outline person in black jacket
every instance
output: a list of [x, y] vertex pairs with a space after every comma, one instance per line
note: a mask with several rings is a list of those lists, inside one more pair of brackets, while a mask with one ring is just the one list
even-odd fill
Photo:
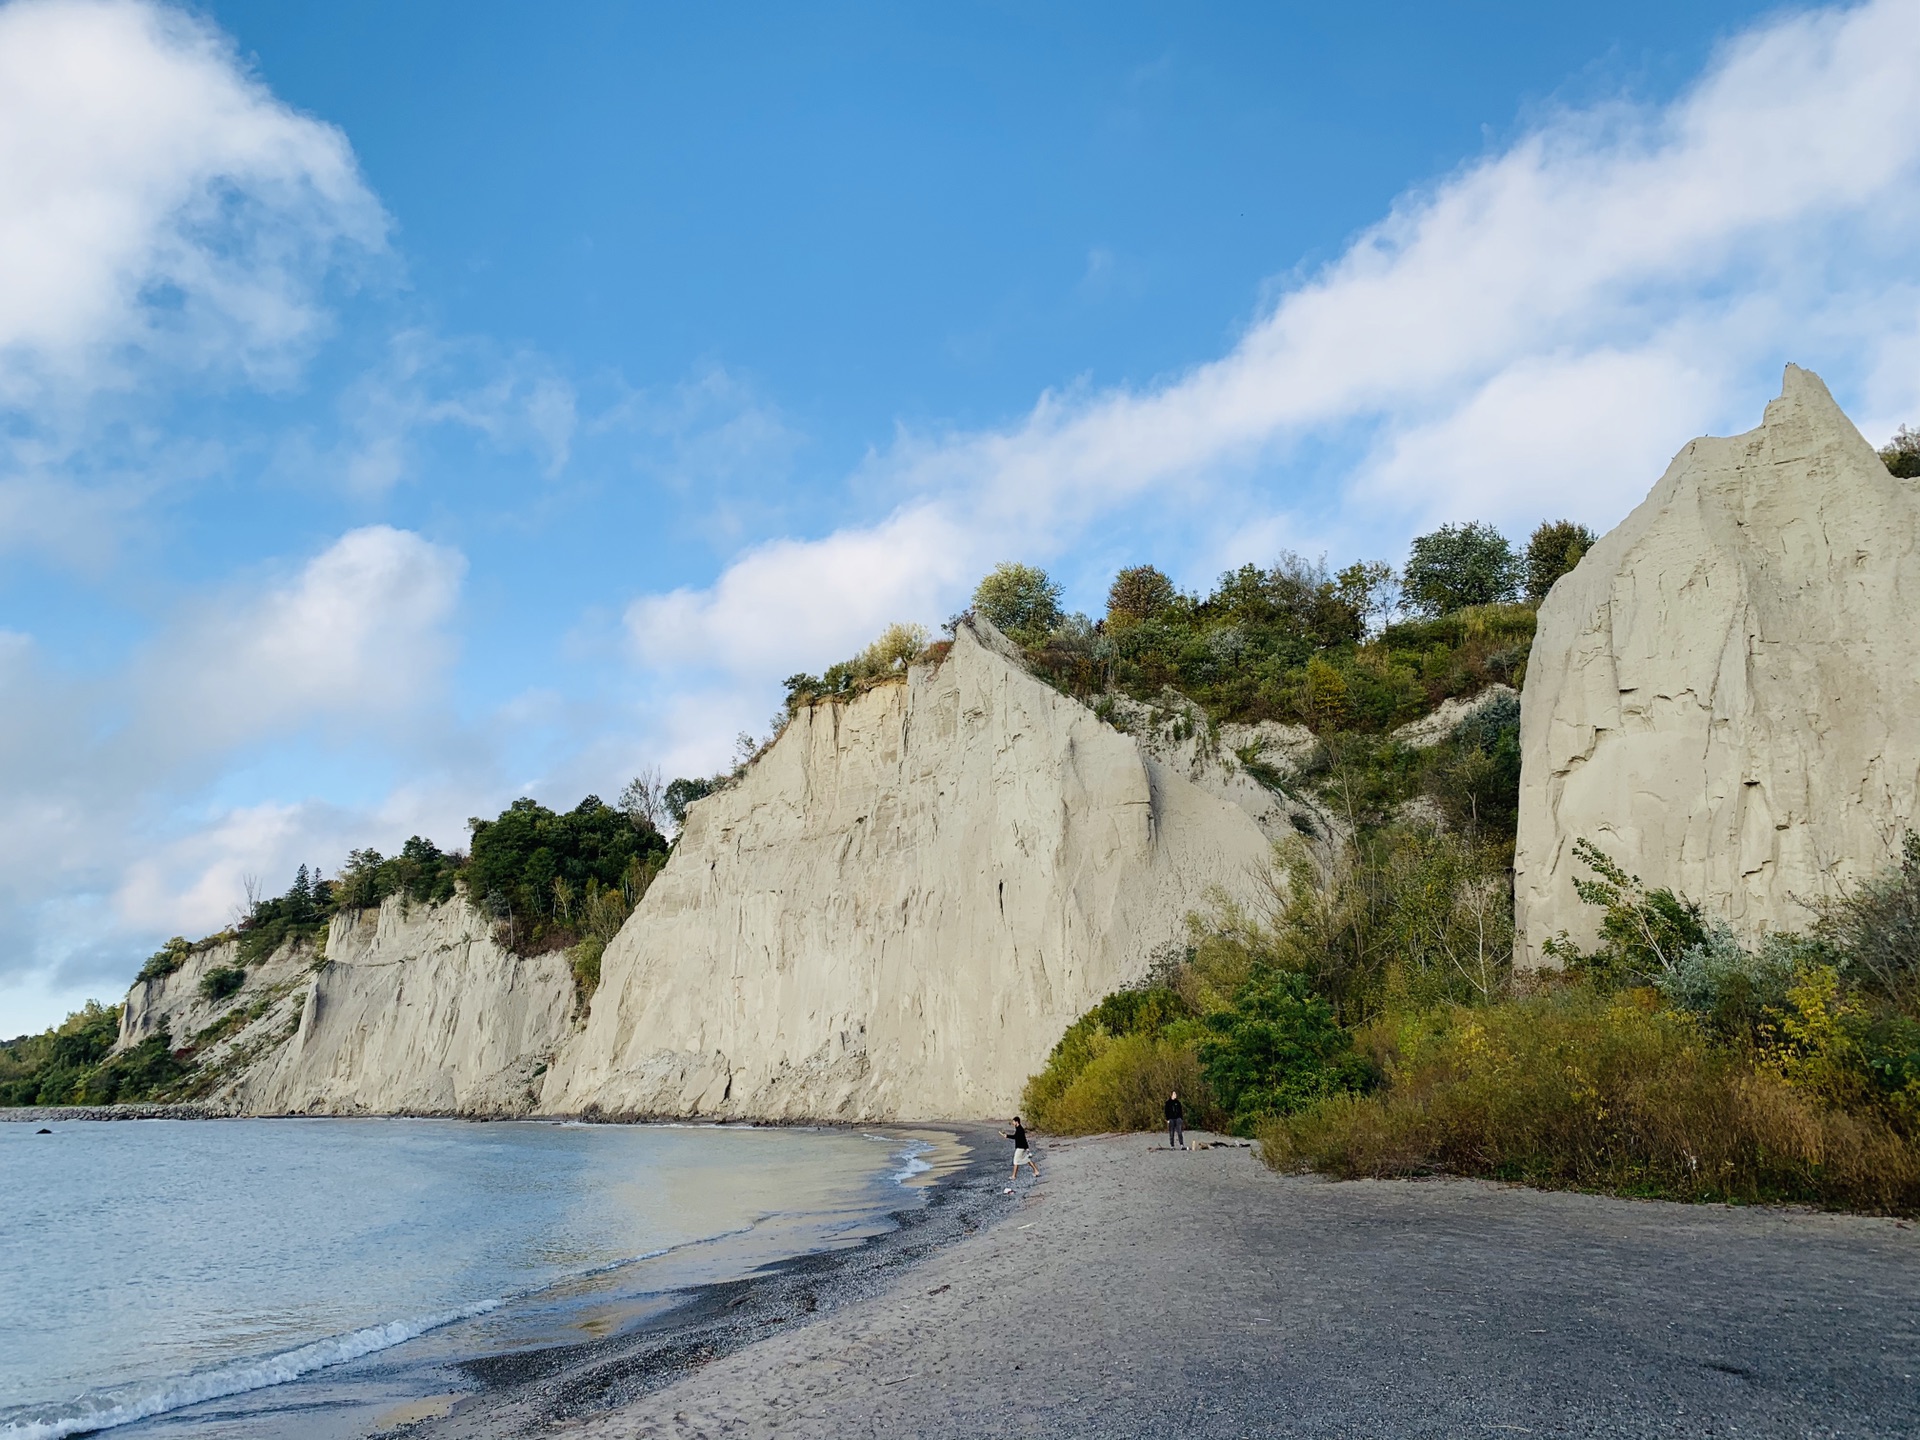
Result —
[[1164, 1108], [1169, 1137], [1169, 1148], [1187, 1149], [1184, 1133], [1184, 1109], [1176, 1091], [1172, 1093]]
[[1001, 1132], [1014, 1143], [1012, 1177], [1016, 1181], [1020, 1166], [1026, 1163], [1035, 1181], [1039, 1179], [1038, 1170], [1032, 1159], [1027, 1135], [1020, 1117], [1016, 1116], [1014, 1122], [1015, 1129], [1011, 1132]]

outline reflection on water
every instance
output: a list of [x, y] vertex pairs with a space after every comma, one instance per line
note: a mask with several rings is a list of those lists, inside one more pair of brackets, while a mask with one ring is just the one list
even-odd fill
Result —
[[925, 1138], [769, 1128], [364, 1120], [60, 1123], [48, 1137], [25, 1125], [0, 1125], [0, 1440], [46, 1440], [98, 1426], [132, 1425], [139, 1435], [325, 1435], [366, 1429], [366, 1404], [414, 1404], [433, 1365], [476, 1353], [606, 1335], [664, 1308], [663, 1292], [877, 1232], [947, 1161]]

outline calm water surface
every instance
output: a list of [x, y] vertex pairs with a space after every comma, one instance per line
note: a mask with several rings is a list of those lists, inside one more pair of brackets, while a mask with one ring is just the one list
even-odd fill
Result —
[[51, 1136], [28, 1124], [0, 1123], [0, 1440], [41, 1440], [125, 1424], [131, 1435], [332, 1435], [364, 1432], [373, 1407], [446, 1383], [445, 1361], [476, 1353], [588, 1337], [662, 1307], [673, 1288], [738, 1274], [774, 1259], [879, 1233], [886, 1214], [916, 1200], [903, 1183], [919, 1164], [914, 1141], [842, 1131], [384, 1120], [238, 1120], [53, 1123]]

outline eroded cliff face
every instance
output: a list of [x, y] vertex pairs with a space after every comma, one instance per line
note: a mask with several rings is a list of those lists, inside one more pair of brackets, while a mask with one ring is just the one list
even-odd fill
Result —
[[250, 1113], [363, 1113], [520, 1114], [534, 1107], [539, 1079], [571, 1028], [575, 986], [564, 953], [518, 958], [495, 944], [486, 921], [460, 898], [441, 905], [411, 905], [395, 897], [374, 910], [337, 915], [329, 931], [325, 966], [314, 973], [284, 1043], [247, 1069], [231, 1089], [232, 1104]]
[[1005, 1116], [1068, 1024], [1106, 993], [1137, 978], [1213, 886], [1251, 903], [1265, 883], [1271, 847], [1244, 809], [1208, 793], [1142, 753], [1134, 741], [1034, 678], [985, 623], [962, 626], [948, 658], [846, 704], [805, 709], [737, 785], [696, 804], [668, 865], [605, 955], [589, 1019], [548, 1075], [540, 1108], [552, 1112], [861, 1119]]
[[[335, 916], [322, 946], [289, 943], [259, 965], [242, 968], [231, 940], [194, 955], [171, 975], [135, 983], [122, 1016], [120, 1049], [135, 1044], [164, 1025], [175, 1048], [194, 1047], [193, 1097], [212, 1107], [242, 1114], [522, 1114], [532, 1109], [546, 1067], [573, 1026], [575, 991], [565, 955], [518, 958], [496, 944], [485, 921], [461, 899], [426, 906], [395, 896], [376, 909]], [[207, 973], [218, 968], [241, 969], [245, 984], [230, 997], [210, 1001], [199, 989]]]
[[[137, 980], [128, 992], [122, 1012], [116, 1050], [125, 1050], [165, 1028], [175, 1050], [194, 1045], [210, 1066], [223, 1063], [243, 1031], [254, 1031], [261, 1020], [281, 1021], [299, 1007], [298, 995], [311, 977], [317, 953], [313, 945], [285, 944], [265, 961], [251, 967], [240, 964], [237, 941], [228, 938], [189, 955], [178, 970], [149, 980]], [[244, 977], [240, 991], [219, 1000], [208, 999], [200, 987], [214, 970], [236, 970]]]
[[1789, 365], [1783, 390], [1756, 431], [1689, 443], [1643, 503], [1556, 585], [1543, 605], [1525, 682], [1522, 728], [1523, 771], [1516, 865], [1517, 962], [1543, 964], [1542, 943], [1563, 929], [1585, 944], [1593, 935], [1593, 914], [1573, 894], [1573, 841], [1586, 837], [1651, 886], [1670, 886], [1751, 937], [1764, 927], [1799, 928], [1809, 919], [1805, 904], [1885, 865], [1915, 814], [1920, 785], [1920, 486], [1892, 476], [1813, 374]]
[[1319, 741], [1306, 727], [1275, 722], [1212, 724], [1203, 707], [1170, 688], [1155, 703], [1144, 704], [1122, 694], [1108, 695], [1103, 702], [1112, 708], [1114, 724], [1132, 737], [1145, 755], [1169, 772], [1244, 810], [1271, 842], [1306, 837], [1323, 842], [1329, 859], [1344, 832], [1328, 809], [1316, 801], [1308, 787], [1296, 781], [1318, 749]]

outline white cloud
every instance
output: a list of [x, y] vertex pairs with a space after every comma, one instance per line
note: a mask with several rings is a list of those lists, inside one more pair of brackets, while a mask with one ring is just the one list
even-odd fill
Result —
[[281, 893], [301, 863], [331, 874], [349, 851], [376, 844], [393, 853], [409, 834], [424, 834], [453, 849], [467, 837], [464, 820], [475, 799], [466, 787], [407, 783], [367, 805], [341, 805], [315, 800], [237, 806], [210, 814], [200, 824], [161, 841], [131, 859], [120, 874], [111, 896], [111, 914], [119, 932], [201, 936], [231, 924], [250, 886], [263, 893]]
[[[1822, 367], [1844, 396], [1857, 384], [1885, 415], [1920, 409], [1913, 236], [1920, 220], [1920, 29], [1910, 0], [1774, 17], [1726, 46], [1695, 86], [1662, 108], [1619, 103], [1553, 115], [1513, 145], [1406, 197], [1324, 270], [1288, 285], [1228, 355], [1153, 388], [1046, 394], [1019, 425], [980, 434], [905, 439], [859, 478], [899, 498], [886, 518], [815, 540], [766, 543], [744, 553], [709, 589], [639, 599], [628, 614], [643, 663], [663, 672], [701, 664], [765, 693], [784, 665], [852, 647], [883, 615], [935, 616], [958, 603], [982, 559], [1057, 557], [1094, 527], [1124, 515], [1163, 548], [1206, 533], [1208, 514], [1241, 513], [1264, 490], [1267, 518], [1245, 514], [1248, 535], [1319, 534], [1385, 551], [1434, 521], [1477, 516], [1515, 525], [1566, 512], [1611, 524], [1694, 433], [1753, 421], [1786, 359]], [[1289, 485], [1289, 463], [1305, 445], [1345, 452], [1340, 462]]]
[[782, 540], [760, 545], [733, 563], [711, 590], [684, 589], [635, 601], [625, 617], [636, 651], [644, 663], [661, 668], [719, 667], [746, 676], [765, 676], [772, 667], [816, 667], [838, 660], [878, 634], [892, 620], [927, 614], [975, 570], [981, 553], [978, 536], [954, 521], [942, 506], [920, 505], [900, 511], [873, 528], [844, 531], [817, 542]]
[[395, 334], [384, 360], [345, 395], [342, 410], [353, 441], [339, 468], [349, 490], [378, 495], [403, 479], [411, 468], [415, 443], [423, 432], [440, 427], [458, 427], [483, 437], [498, 452], [532, 454], [550, 480], [566, 467], [579, 421], [574, 387], [546, 359], [529, 351], [506, 356], [479, 340], [449, 341], [415, 329]]
[[315, 287], [343, 253], [383, 247], [385, 221], [338, 130], [290, 110], [246, 72], [223, 35], [184, 12], [129, 0], [14, 0], [0, 9], [0, 275], [0, 396], [17, 405], [135, 379], [137, 360], [162, 361], [174, 371], [213, 367], [267, 382], [279, 377], [324, 325]]
[[144, 722], [203, 746], [242, 742], [266, 731], [322, 720], [382, 725], [408, 713], [438, 689], [454, 651], [446, 627], [453, 614], [466, 565], [463, 555], [409, 532], [378, 524], [349, 532], [308, 562], [291, 581], [253, 596], [231, 596], [206, 604], [149, 652], [138, 670]]
[[0, 986], [21, 971], [59, 972], [50, 995], [104, 973], [124, 982], [130, 935], [218, 928], [241, 895], [240, 874], [260, 874], [278, 889], [294, 862], [337, 863], [346, 849], [412, 826], [456, 842], [474, 797], [416, 779], [371, 807], [292, 799], [258, 806], [218, 800], [220, 782], [239, 765], [293, 752], [312, 758], [373, 739], [389, 754], [411, 755], [416, 776], [444, 767], [445, 683], [465, 559], [456, 551], [388, 526], [349, 530], [281, 580], [228, 586], [217, 602], [196, 604], [171, 618], [127, 666], [102, 675], [62, 671], [23, 633], [0, 631], [0, 842]]

